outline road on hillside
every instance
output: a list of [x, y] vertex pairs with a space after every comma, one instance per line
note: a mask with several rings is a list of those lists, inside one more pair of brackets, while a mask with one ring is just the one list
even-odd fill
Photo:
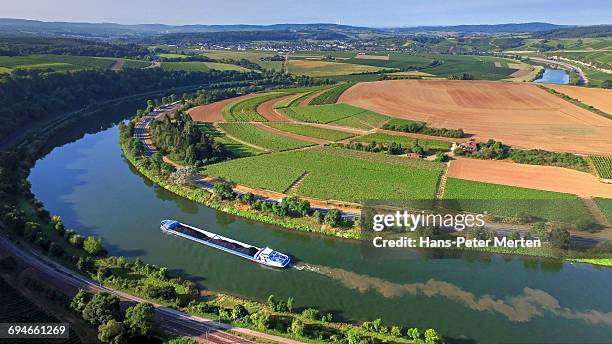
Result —
[[[254, 331], [246, 328], [239, 328], [212, 320], [190, 315], [155, 303], [155, 316], [159, 325], [166, 330], [181, 336], [192, 337], [200, 342], [225, 344], [230, 343], [256, 343], [250, 340], [223, 331], [231, 330], [251, 336], [259, 337], [268, 341], [289, 344], [297, 344], [301, 342]], [[23, 264], [28, 266], [43, 275], [48, 283], [70, 295], [74, 295], [79, 288], [93, 292], [107, 292], [115, 295], [124, 301], [131, 303], [137, 303], [150, 302], [134, 296], [102, 286], [87, 278], [79, 275], [65, 267], [60, 265], [22, 245], [16, 244], [1, 235], [0, 240], [0, 251], [13, 256]]]

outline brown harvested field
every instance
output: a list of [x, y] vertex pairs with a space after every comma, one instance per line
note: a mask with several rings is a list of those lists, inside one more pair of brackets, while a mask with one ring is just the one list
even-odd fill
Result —
[[551, 88], [559, 92], [565, 94], [584, 103], [592, 106], [607, 113], [612, 115], [612, 89], [589, 88], [583, 87], [564, 85], [556, 85], [548, 84], [545, 86]]
[[259, 114], [265, 118], [269, 121], [274, 122], [280, 122], [278, 121], [285, 122], [290, 121], [289, 118], [281, 114], [273, 107], [276, 103], [288, 98], [296, 96], [294, 95], [289, 95], [283, 97], [271, 99], [262, 103], [258, 106], [256, 110], [258, 114]]
[[284, 131], [274, 128], [268, 126], [260, 122], [256, 122], [258, 123], [253, 123], [253, 125], [260, 129], [271, 133], [277, 136], [285, 137], [300, 140], [317, 144], [327, 144], [331, 142], [331, 141], [310, 137], [297, 134]]
[[356, 59], [381, 60], [389, 61], [389, 55], [373, 55], [359, 54], [354, 57]]
[[606, 184], [599, 182], [595, 176], [587, 173], [560, 167], [519, 164], [509, 161], [484, 160], [465, 158], [458, 158], [450, 162], [448, 177], [505, 185], [574, 194], [584, 197], [599, 197], [612, 198], [612, 184]]
[[222, 109], [227, 105], [235, 101], [237, 101], [255, 96], [260, 94], [253, 93], [237, 97], [227, 99], [208, 104], [197, 106], [187, 111], [195, 122], [210, 122], [212, 123], [225, 121], [222, 114]]
[[432, 127], [460, 128], [480, 141], [485, 141], [492, 138], [520, 148], [536, 148], [557, 151], [592, 154], [612, 155], [612, 121], [574, 105], [531, 84], [485, 81], [417, 80], [387, 80], [383, 81], [358, 83], [347, 90], [340, 96], [339, 102], [353, 105], [395, 117], [424, 121]]

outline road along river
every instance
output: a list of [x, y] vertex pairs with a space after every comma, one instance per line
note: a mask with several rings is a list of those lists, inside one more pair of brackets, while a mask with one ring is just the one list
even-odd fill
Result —
[[[449, 253], [445, 255], [437, 251], [398, 251], [375, 256], [363, 250], [360, 243], [289, 231], [228, 215], [180, 198], [152, 184], [132, 168], [122, 156], [118, 140], [118, 128], [109, 123], [133, 113], [134, 108], [117, 108], [113, 119], [92, 119], [59, 133], [49, 147], [50, 153], [37, 162], [29, 178], [33, 191], [52, 213], [61, 215], [68, 226], [83, 234], [101, 236], [111, 254], [143, 259], [147, 262], [168, 266], [172, 272], [192, 279], [206, 288], [264, 301], [270, 293], [280, 297], [294, 296], [297, 307], [314, 306], [348, 320], [370, 320], [380, 317], [385, 323], [403, 326], [432, 327], [453, 338], [467, 338], [486, 342], [608, 342], [612, 337], [612, 299], [608, 291], [612, 281], [612, 270], [585, 265], [499, 255]], [[249, 261], [176, 237], [163, 234], [159, 229], [159, 220], [173, 218], [257, 246], [269, 246], [294, 256], [299, 262], [297, 268], [280, 271], [262, 267]]]

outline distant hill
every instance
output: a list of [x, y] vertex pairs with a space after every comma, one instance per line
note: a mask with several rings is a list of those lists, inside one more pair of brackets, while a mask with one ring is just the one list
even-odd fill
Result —
[[538, 22], [533, 22], [531, 23], [514, 23], [502, 24], [480, 25], [466, 25], [444, 26], [423, 26], [399, 28], [389, 28], [390, 31], [401, 33], [437, 32], [447, 32], [464, 34], [483, 33], [487, 34], [500, 33], [534, 32], [564, 28], [572, 27], [568, 25], [560, 25]]
[[144, 37], [143, 42], [148, 43], [180, 44], [209, 43], [245, 42], [260, 41], [294, 41], [302, 39], [331, 40], [337, 40], [346, 39], [347, 35], [332, 31], [278, 30], [258, 30], [254, 31], [234, 31], [212, 32], [202, 32], [172, 33], [155, 36]]
[[599, 25], [595, 26], [576, 27], [568, 28], [562, 28], [551, 30], [544, 31], [533, 34], [533, 38], [555, 39], [553, 38], [585, 38], [608, 37], [612, 37], [612, 25]]

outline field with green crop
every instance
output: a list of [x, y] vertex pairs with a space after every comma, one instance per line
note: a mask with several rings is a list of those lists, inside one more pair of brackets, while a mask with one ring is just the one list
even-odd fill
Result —
[[380, 128], [388, 119], [388, 117], [372, 111], [367, 110], [349, 117], [343, 118], [330, 123], [334, 125], [354, 128], [368, 130], [376, 128]]
[[238, 60], [245, 59], [255, 63], [261, 66], [262, 68], [271, 70], [280, 71], [283, 69], [283, 61], [266, 61], [261, 59], [269, 58], [276, 55], [276, 53], [270, 52], [255, 51], [251, 50], [247, 51], [225, 50], [203, 50], [205, 51], [196, 50], [197, 53], [208, 57], [214, 59], [231, 59]]
[[608, 179], [612, 179], [612, 157], [606, 156], [591, 156], [591, 158], [594, 164], [598, 174], [601, 178]]
[[[593, 62], [597, 64], [606, 65], [612, 65], [612, 52], [608, 51], [593, 51], [591, 52], [564, 52], [554, 53], [557, 55], [563, 56], [571, 59], [588, 62]], [[612, 40], [610, 43], [612, 44]]]
[[254, 157], [223, 162], [206, 167], [205, 173], [215, 176], [223, 177], [235, 182], [249, 186], [283, 192], [305, 172], [309, 173], [294, 192], [301, 196], [349, 201], [359, 201], [369, 199], [410, 199], [431, 198], [435, 192], [437, 180], [441, 171], [440, 164], [385, 155], [328, 147], [318, 147], [313, 149], [261, 155]]
[[393, 142], [397, 143], [405, 147], [412, 147], [416, 142], [427, 151], [447, 151], [451, 148], [451, 143], [447, 141], [428, 139], [424, 139], [406, 136], [393, 135], [382, 133], [372, 133], [363, 136], [357, 137], [351, 140], [357, 142], [373, 142], [389, 144]]
[[334, 130], [306, 125], [302, 124], [286, 123], [269, 123], [268, 126], [284, 131], [300, 135], [316, 138], [332, 141], [338, 141], [355, 136], [355, 134]]
[[265, 149], [280, 151], [305, 147], [313, 145], [313, 143], [284, 137], [277, 136], [273, 134], [258, 128], [255, 125], [247, 123], [220, 123], [219, 126], [225, 133], [237, 139]]
[[310, 101], [309, 105], [315, 105], [332, 104], [336, 103], [341, 94], [353, 85], [355, 84], [351, 82], [346, 82], [348, 83], [343, 83], [333, 87], [326, 91], [322, 93]]
[[193, 71], [207, 71], [212, 69], [219, 70], [231, 70], [245, 72], [250, 70], [243, 67], [238, 66], [231, 64], [220, 63], [212, 62], [207, 62], [191, 61], [189, 62], [161, 62], [161, 67], [163, 70], [176, 71], [174, 70]]
[[386, 68], [361, 64], [344, 63], [336, 62], [331, 62], [316, 60], [295, 59], [287, 61], [288, 70], [290, 74], [299, 75], [305, 75], [313, 77], [323, 77], [361, 73], [368, 73], [386, 70]]
[[[88, 69], [108, 69], [118, 60], [115, 58], [97, 57], [58, 55], [29, 55], [25, 56], [0, 56], [0, 72], [9, 72], [16, 69], [50, 69], [54, 71], [70, 71]], [[127, 63], [136, 64], [142, 61], [126, 60]], [[150, 64], [143, 61], [144, 66]]]
[[346, 104], [328, 104], [324, 105], [317, 105], [301, 107], [294, 107], [281, 109], [280, 111], [286, 115], [300, 121], [306, 122], [327, 123], [335, 121], [367, 111], [363, 109]]
[[596, 198], [595, 197], [595, 201], [606, 217], [609, 223], [612, 224], [612, 199]]
[[227, 150], [231, 153], [233, 158], [240, 158], [252, 156], [260, 154], [264, 152], [264, 151], [241, 143], [237, 141], [232, 139], [222, 132], [218, 130], [210, 123], [198, 123], [199, 126], [204, 129], [207, 134], [213, 137], [218, 142], [224, 145]]
[[275, 103], [273, 107], [276, 109], [289, 107], [297, 105], [299, 102], [309, 96], [312, 92], [306, 92], [302, 93], [299, 93]]
[[252, 121], [263, 122], [268, 120], [256, 112], [257, 107], [262, 103], [271, 99], [278, 98], [283, 96], [286, 94], [274, 92], [251, 98], [231, 103], [226, 106], [222, 109], [222, 114], [225, 120], [231, 122]]
[[558, 221], [570, 223], [574, 223], [577, 219], [592, 218], [582, 201], [575, 195], [516, 187], [451, 178], [448, 178], [444, 195], [445, 205], [456, 209], [460, 209], [471, 212], [486, 213], [497, 216], [508, 217], [515, 217], [521, 214], [527, 214], [538, 220]]
[[608, 38], [561, 38], [559, 39], [525, 39], [523, 46], [512, 48], [512, 50], [541, 50], [542, 45], [548, 46], [556, 49], [559, 46], [566, 50], [575, 50], [598, 49], [612, 49], [612, 39]]

